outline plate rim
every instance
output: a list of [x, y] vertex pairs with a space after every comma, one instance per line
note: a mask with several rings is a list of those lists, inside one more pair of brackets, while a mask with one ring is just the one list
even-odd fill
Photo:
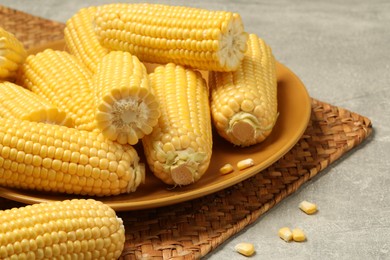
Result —
[[[173, 194], [172, 198], [164, 197], [147, 200], [134, 201], [128, 202], [124, 200], [119, 201], [115, 200], [111, 201], [105, 200], [106, 197], [86, 197], [100, 200], [117, 211], [124, 211], [157, 208], [172, 205], [206, 196], [235, 185], [259, 173], [270, 166], [287, 153], [297, 143], [304, 133], [310, 120], [311, 112], [311, 98], [305, 86], [297, 75], [286, 66], [276, 60], [277, 66], [282, 74], [284, 73], [295, 80], [301, 88], [301, 92], [306, 102], [305, 107], [306, 105], [305, 114], [301, 116], [303, 118], [301, 123], [293, 138], [289, 139], [279, 151], [274, 153], [259, 164], [254, 165], [248, 173], [244, 174], [240, 174], [233, 177], [210, 185], [203, 186], [198, 189], [192, 190], [178, 194]], [[59, 200], [57, 199], [50, 199], [50, 197], [42, 197], [35, 194], [30, 195], [26, 194], [27, 190], [21, 190], [14, 188], [4, 187], [0, 187], [0, 196], [4, 198], [23, 203], [30, 204], [53, 201]], [[34, 47], [29, 50], [36, 51], [51, 45], [50, 44], [42, 46]], [[50, 43], [60, 47], [64, 42], [62, 41]], [[63, 194], [64, 196], [68, 196], [67, 194]], [[75, 195], [75, 197], [79, 197], [79, 195]]]

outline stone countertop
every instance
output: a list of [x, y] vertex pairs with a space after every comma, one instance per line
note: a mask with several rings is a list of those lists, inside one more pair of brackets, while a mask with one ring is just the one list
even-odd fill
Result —
[[[342, 107], [372, 119], [374, 130], [373, 135], [362, 144], [331, 165], [252, 224], [210, 253], [205, 259], [247, 259], [234, 251], [234, 246], [240, 242], [250, 242], [254, 244], [257, 252], [251, 259], [390, 259], [390, 165], [389, 161], [390, 145], [390, 2], [386, 0], [365, 1], [361, 0], [330, 1], [308, 0], [279, 0], [271, 1], [241, 0], [225, 1], [221, 0], [188, 2], [176, 1], [148, 1], [152, 2], [199, 7], [217, 10], [230, 10], [241, 14], [247, 31], [256, 34], [262, 38], [271, 46], [278, 61], [284, 64], [300, 77], [312, 97], [337, 106]], [[43, 1], [0, 0], [0, 4], [35, 15], [65, 23], [80, 7], [109, 3], [118, 1], [78, 1], [74, 0], [62, 1]], [[305, 231], [308, 239], [302, 243], [286, 243], [279, 238], [277, 232], [282, 226], [299, 227]], [[297, 208], [302, 199], [315, 202], [319, 208], [318, 214], [311, 216], [305, 215]]]

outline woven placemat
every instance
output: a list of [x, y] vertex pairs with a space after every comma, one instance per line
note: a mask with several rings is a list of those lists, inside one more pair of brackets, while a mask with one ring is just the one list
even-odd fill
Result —
[[[315, 176], [333, 162], [358, 145], [370, 135], [372, 131], [371, 121], [365, 117], [347, 110], [313, 99], [311, 118], [305, 133], [294, 147], [284, 156], [270, 167], [258, 174], [240, 183], [219, 192], [201, 198], [171, 206], [145, 210], [125, 212], [119, 212], [118, 215], [123, 218], [126, 230], [126, 243], [121, 259], [197, 259], [209, 253], [219, 245], [254, 221], [284, 198], [296, 191], [303, 184]], [[28, 14], [0, 6], [0, 26], [12, 32], [28, 47], [62, 39], [64, 25], [59, 23], [32, 16]], [[23, 204], [0, 198], [0, 209], [23, 206]]]

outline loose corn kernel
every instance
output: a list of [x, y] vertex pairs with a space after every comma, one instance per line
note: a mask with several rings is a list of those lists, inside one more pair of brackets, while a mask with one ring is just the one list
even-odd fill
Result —
[[316, 204], [306, 201], [303, 201], [299, 204], [299, 208], [304, 212], [309, 215], [313, 214], [317, 211], [317, 207]]
[[251, 158], [246, 159], [242, 160], [237, 163], [237, 166], [239, 170], [243, 170], [250, 167], [254, 165], [254, 160]]
[[255, 249], [253, 244], [249, 243], [240, 243], [235, 246], [235, 250], [239, 253], [245, 256], [251, 256], [255, 253]]
[[284, 227], [279, 229], [278, 234], [280, 238], [287, 242], [291, 241], [293, 239], [293, 235], [291, 229], [287, 227]]
[[292, 239], [297, 242], [302, 242], [306, 240], [306, 237], [304, 233], [301, 229], [297, 228], [296, 228], [292, 230]]
[[232, 165], [228, 163], [228, 164], [223, 165], [219, 170], [221, 174], [225, 175], [226, 174], [230, 173], [234, 171], [234, 169]]

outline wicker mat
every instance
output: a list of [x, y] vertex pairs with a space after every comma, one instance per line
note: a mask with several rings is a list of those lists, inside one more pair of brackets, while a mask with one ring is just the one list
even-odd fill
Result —
[[[249, 179], [224, 190], [201, 198], [171, 206], [153, 209], [117, 213], [123, 219], [125, 224], [127, 241], [123, 253], [123, 259], [197, 259], [209, 253], [219, 245], [254, 221], [284, 198], [297, 190], [303, 184], [319, 173], [330, 164], [358, 145], [372, 133], [372, 125], [368, 118], [338, 107], [317, 100], [312, 98], [312, 112], [309, 124], [304, 134], [297, 144], [281, 159], [265, 170]], [[0, 26], [12, 32], [29, 47], [51, 41], [62, 39], [64, 25], [0, 6]], [[23, 205], [19, 203], [0, 198], [0, 209], [10, 208]]]

